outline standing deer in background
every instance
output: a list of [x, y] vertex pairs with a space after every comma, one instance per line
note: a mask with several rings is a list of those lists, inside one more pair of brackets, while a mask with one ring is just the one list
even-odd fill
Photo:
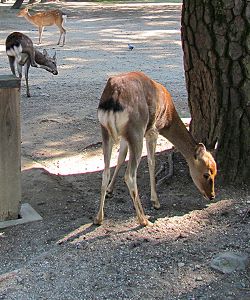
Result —
[[[214, 186], [214, 182], [217, 171], [215, 160], [202, 143], [197, 144], [179, 117], [169, 92], [161, 85], [140, 72], [132, 72], [130, 73], [118, 75], [110, 78], [107, 83], [102, 94], [98, 109], [98, 117], [101, 127], [103, 143], [104, 163], [105, 164], [102, 179], [101, 195], [99, 211], [94, 221], [95, 224], [102, 224], [104, 217], [104, 205], [106, 193], [113, 190], [114, 182], [120, 168], [126, 157], [127, 151], [129, 148], [129, 160], [125, 175], [125, 181], [128, 187], [136, 212], [139, 223], [144, 226], [151, 224], [146, 217], [139, 197], [137, 185], [137, 170], [141, 157], [144, 137], [146, 138], [147, 152], [150, 177], [151, 191], [151, 199], [153, 207], [158, 209], [160, 206], [156, 191], [155, 174], [155, 151], [158, 134], [160, 134], [166, 138], [182, 153], [188, 164], [191, 176], [195, 185], [206, 198], [212, 199], [215, 197]], [[110, 161], [113, 143], [118, 140], [119, 135], [121, 137], [117, 168], [109, 185], [110, 173]]]
[[27, 36], [19, 32], [13, 32], [7, 37], [6, 42], [6, 53], [8, 57], [11, 70], [14, 76], [16, 75], [15, 68], [15, 63], [16, 65], [20, 80], [22, 77], [22, 67], [24, 66], [25, 70], [26, 90], [27, 97], [30, 97], [30, 94], [28, 80], [28, 74], [30, 66], [31, 65], [35, 67], [42, 68], [54, 75], [58, 74], [56, 62], [56, 52], [53, 57], [49, 57], [47, 52], [44, 48], [43, 53], [42, 53], [33, 47], [33, 43], [31, 39]]
[[62, 47], [65, 43], [66, 30], [63, 28], [62, 23], [63, 25], [63, 21], [67, 16], [57, 9], [58, 10], [51, 10], [35, 13], [37, 14], [31, 15], [29, 13], [28, 8], [24, 8], [16, 15], [19, 17], [23, 17], [28, 21], [34, 25], [38, 27], [39, 33], [39, 44], [41, 44], [43, 31], [45, 26], [50, 26], [55, 25], [59, 28], [60, 34], [60, 36], [57, 45], [59, 45], [61, 40], [62, 34], [63, 36]]

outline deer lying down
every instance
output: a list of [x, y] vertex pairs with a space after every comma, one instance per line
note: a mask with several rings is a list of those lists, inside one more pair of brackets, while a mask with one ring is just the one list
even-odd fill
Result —
[[[212, 199], [215, 197], [214, 186], [214, 182], [217, 171], [216, 163], [212, 156], [201, 143], [196, 143], [192, 136], [183, 123], [178, 115], [170, 94], [162, 85], [156, 82], [140, 72], [132, 72], [119, 75], [109, 78], [102, 94], [98, 109], [98, 117], [101, 127], [103, 143], [104, 163], [105, 165], [102, 178], [101, 195], [99, 211], [94, 221], [95, 224], [102, 224], [104, 217], [104, 207], [105, 197], [107, 193], [112, 193], [116, 177], [129, 149], [129, 160], [125, 175], [125, 181], [128, 187], [136, 212], [139, 223], [144, 226], [152, 224], [146, 218], [139, 196], [137, 185], [137, 170], [141, 157], [144, 137], [146, 138], [147, 152], [150, 177], [151, 191], [151, 199], [153, 207], [158, 209], [160, 206], [156, 191], [155, 172], [155, 151], [158, 134], [160, 134], [166, 138], [182, 153], [188, 164], [191, 176], [195, 185], [206, 198]], [[113, 177], [110, 183], [110, 160], [113, 143], [121, 137], [118, 161]]]
[[22, 68], [24, 65], [25, 71], [26, 89], [27, 97], [30, 97], [30, 94], [28, 80], [28, 74], [30, 65], [34, 67], [42, 68], [54, 75], [58, 74], [56, 62], [56, 52], [53, 57], [49, 57], [47, 52], [44, 48], [43, 53], [42, 53], [33, 47], [33, 43], [31, 39], [27, 36], [19, 32], [13, 32], [7, 37], [6, 42], [6, 53], [8, 57], [11, 70], [14, 76], [16, 75], [15, 68], [15, 63], [16, 65], [20, 80], [22, 77]]

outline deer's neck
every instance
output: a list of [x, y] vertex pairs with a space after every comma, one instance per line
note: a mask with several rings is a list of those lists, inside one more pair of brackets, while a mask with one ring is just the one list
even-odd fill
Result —
[[184, 156], [188, 163], [193, 159], [195, 151], [195, 148], [197, 144], [194, 139], [181, 120], [176, 111], [174, 111], [173, 114], [172, 118], [171, 123], [159, 130], [159, 133], [169, 140], [182, 154]]
[[29, 22], [36, 25], [34, 21], [34, 16], [30, 15], [29, 12], [28, 13], [24, 15], [25, 19]]
[[44, 56], [39, 50], [35, 49], [35, 61], [40, 65], [44, 65], [45, 60]]

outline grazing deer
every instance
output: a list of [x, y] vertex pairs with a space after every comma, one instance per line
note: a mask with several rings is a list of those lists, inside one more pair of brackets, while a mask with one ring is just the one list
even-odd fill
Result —
[[59, 28], [60, 34], [60, 36], [57, 45], [59, 45], [61, 40], [62, 34], [63, 36], [62, 46], [64, 46], [65, 42], [66, 31], [62, 25], [63, 24], [63, 20], [66, 19], [67, 16], [57, 9], [58, 10], [51, 10], [35, 13], [37, 14], [31, 15], [29, 13], [28, 8], [24, 8], [16, 15], [19, 17], [23, 17], [29, 22], [38, 27], [39, 33], [39, 44], [41, 44], [43, 31], [45, 26], [50, 26], [55, 25]]
[[[102, 224], [104, 217], [104, 204], [106, 194], [112, 192], [115, 179], [129, 149], [129, 160], [125, 175], [125, 181], [128, 187], [136, 212], [139, 223], [144, 226], [151, 224], [146, 217], [139, 197], [137, 185], [137, 170], [141, 157], [144, 137], [146, 138], [147, 152], [150, 177], [151, 191], [151, 199], [153, 207], [158, 209], [160, 206], [156, 191], [155, 172], [155, 151], [158, 134], [160, 134], [169, 140], [182, 154], [187, 161], [192, 179], [194, 183], [202, 194], [207, 198], [212, 199], [215, 197], [214, 186], [214, 182], [217, 171], [216, 163], [212, 156], [201, 142], [197, 144], [179, 117], [169, 92], [161, 85], [140, 72], [132, 72], [119, 75], [109, 78], [101, 97], [98, 108], [98, 118], [101, 125], [102, 138], [103, 142], [104, 163], [105, 165], [102, 177], [101, 195], [99, 211], [94, 221], [95, 224]], [[113, 143], [117, 141], [119, 136], [121, 137], [118, 161], [112, 180], [109, 185], [110, 173], [110, 160]]]
[[56, 62], [56, 52], [53, 57], [49, 57], [47, 52], [44, 48], [43, 53], [42, 53], [33, 47], [32, 40], [27, 36], [19, 32], [13, 32], [7, 37], [6, 42], [6, 53], [8, 57], [11, 70], [14, 76], [16, 75], [15, 68], [15, 63], [16, 65], [20, 80], [22, 77], [22, 67], [24, 66], [25, 70], [26, 90], [27, 97], [30, 97], [30, 94], [28, 80], [28, 74], [30, 65], [37, 67], [42, 68], [54, 75], [58, 74]]

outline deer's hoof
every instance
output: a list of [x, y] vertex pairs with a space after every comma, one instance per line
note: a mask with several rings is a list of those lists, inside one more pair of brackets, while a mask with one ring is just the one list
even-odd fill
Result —
[[106, 198], [112, 198], [113, 196], [113, 191], [107, 191], [106, 194]]
[[96, 225], [102, 225], [103, 221], [103, 220], [97, 217], [95, 219], [94, 217], [93, 224]]
[[152, 202], [152, 205], [154, 209], [159, 209], [160, 207], [160, 203], [158, 202]]
[[144, 219], [139, 222], [141, 226], [143, 226], [146, 227], [144, 226], [151, 227], [153, 226], [153, 222], [152, 224], [149, 220], [146, 219]]

